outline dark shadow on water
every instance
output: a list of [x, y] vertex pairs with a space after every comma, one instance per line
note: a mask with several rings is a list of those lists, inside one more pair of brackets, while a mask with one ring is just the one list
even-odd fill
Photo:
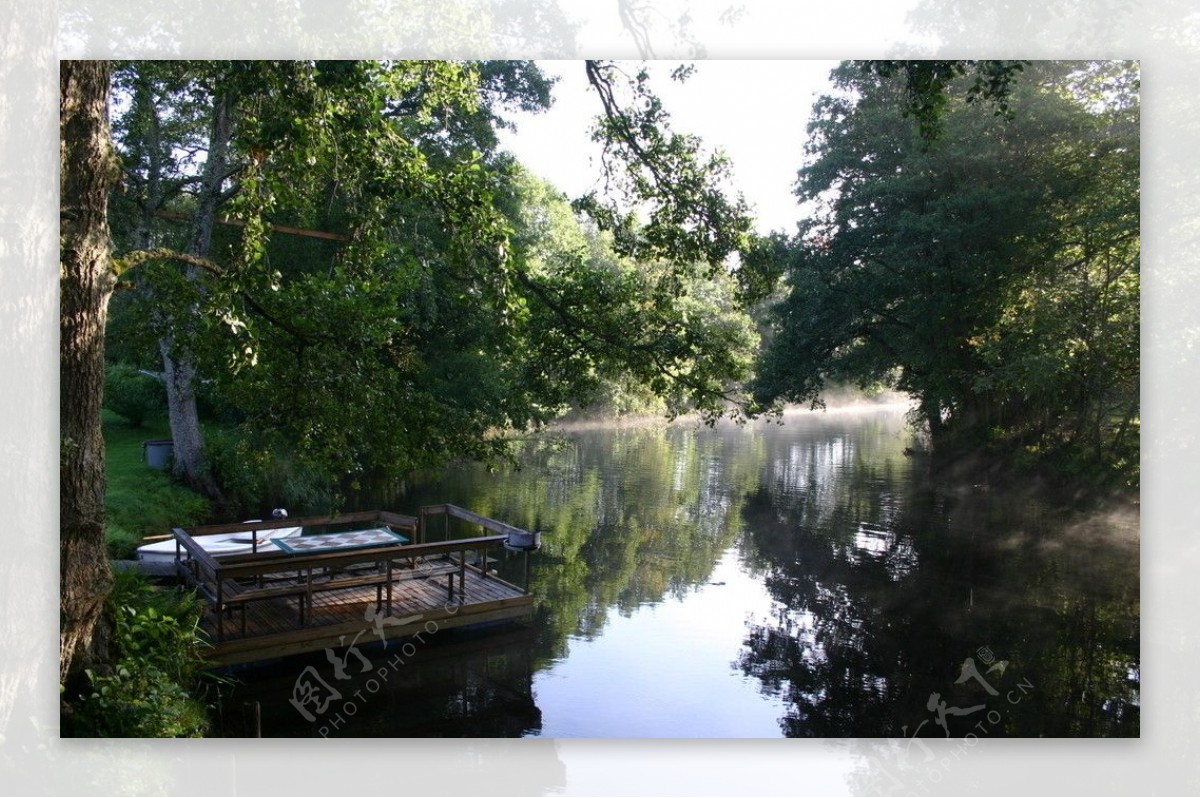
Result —
[[532, 694], [531, 630], [509, 627], [488, 632], [443, 631], [411, 643], [391, 642], [386, 648], [364, 637], [354, 649], [292, 657], [262, 666], [242, 669], [228, 674], [235, 684], [225, 690], [220, 709], [220, 736], [234, 737], [290, 737], [519, 737], [539, 734], [542, 717]]
[[918, 478], [897, 481], [870, 467], [839, 470], [848, 502], [814, 503], [806, 492], [788, 496], [764, 486], [747, 503], [745, 551], [779, 605], [776, 612], [751, 624], [738, 664], [743, 672], [760, 680], [763, 691], [784, 697], [789, 708], [779, 725], [786, 736], [915, 736], [962, 737], [982, 722], [988, 736], [1138, 736], [1140, 659], [1137, 515], [1133, 509], [1085, 515], [1044, 505], [1025, 494], [933, 484]]

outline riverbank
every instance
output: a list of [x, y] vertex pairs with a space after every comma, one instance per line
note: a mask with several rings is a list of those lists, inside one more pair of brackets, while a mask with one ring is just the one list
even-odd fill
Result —
[[[873, 398], [861, 396], [843, 396], [835, 400], [830, 400], [824, 408], [812, 409], [806, 406], [789, 405], [778, 416], [764, 415], [752, 420], [752, 423], [770, 423], [785, 422], [790, 418], [883, 411], [896, 411], [907, 412], [915, 406], [914, 401], [905, 394], [888, 392]], [[634, 414], [611, 416], [589, 416], [577, 413], [568, 414], [548, 424], [544, 430], [552, 432], [557, 431], [572, 432], [613, 428], [628, 429], [669, 425], [700, 425], [704, 422], [699, 415], [688, 413], [670, 419], [663, 415], [643, 414]]]
[[[60, 734], [65, 737], [201, 737], [212, 727], [213, 681], [202, 674], [207, 643], [199, 628], [203, 608], [192, 592], [152, 583], [139, 573], [118, 568], [106, 604], [107, 647], [103, 658], [63, 686], [60, 704]], [[164, 419], [133, 426], [124, 417], [105, 409], [101, 418], [106, 454], [106, 536], [110, 560], [135, 559], [137, 547], [145, 536], [167, 534], [173, 525], [199, 523], [207, 519], [212, 509], [207, 499], [172, 481], [166, 471], [153, 468], [146, 461], [144, 442], [171, 437]]]
[[[780, 424], [598, 424], [513, 448], [517, 462], [492, 469], [477, 463], [458, 463], [409, 481], [388, 500], [397, 509], [447, 500], [543, 533], [543, 548], [530, 564], [531, 591], [537, 596], [530, 644], [480, 673], [465, 663], [424, 669], [406, 659], [405, 678], [362, 703], [329, 736], [461, 736], [525, 710], [511, 701], [518, 693], [540, 720], [536, 727], [488, 726], [487, 734], [599, 737], [886, 736], [921, 724], [934, 691], [964, 707], [989, 702], [981, 686], [955, 684], [961, 662], [981, 649], [1012, 664], [993, 684], [1006, 691], [1022, 680], [1037, 686], [1037, 700], [988, 706], [1004, 716], [987, 724], [991, 736], [1127, 737], [1138, 734], [1138, 536], [1136, 512], [1084, 514], [1002, 489], [927, 482], [925, 466], [905, 451], [919, 442], [898, 408], [874, 412], [792, 413]], [[295, 664], [278, 690], [254, 684], [238, 695], [236, 705], [260, 703], [266, 737], [312, 734], [312, 728], [287, 701], [303, 667]], [[493, 687], [518, 654], [530, 663], [504, 691]], [[922, 733], [943, 734], [929, 721]]]
[[[1135, 467], [1125, 474], [1077, 462], [1058, 464], [1048, 457], [1039, 458], [1025, 451], [979, 450], [937, 453], [929, 449], [926, 436], [919, 436], [904, 453], [916, 462], [923, 463], [929, 480], [955, 491], [973, 491], [995, 489], [1023, 492], [1038, 500], [1090, 509], [1106, 506], [1138, 505], [1140, 500], [1139, 470]], [[908, 413], [916, 408], [914, 400], [904, 394], [890, 392], [873, 398], [847, 394], [830, 401], [826, 408], [811, 409], [805, 406], [789, 406], [776, 416], [763, 416], [748, 423], [786, 426], [790, 422], [880, 412]], [[542, 432], [552, 435], [608, 430], [632, 430], [667, 426], [698, 427], [704, 423], [699, 416], [688, 414], [671, 419], [650, 415], [633, 415], [605, 418], [566, 417], [547, 426]]]

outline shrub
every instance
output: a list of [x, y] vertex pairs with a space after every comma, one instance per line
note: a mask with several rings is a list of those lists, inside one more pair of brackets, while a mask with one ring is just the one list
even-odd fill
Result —
[[199, 687], [203, 662], [200, 649], [206, 644], [199, 629], [202, 606], [194, 594], [150, 586], [141, 575], [118, 571], [109, 605], [116, 618], [112, 644], [113, 664], [102, 673], [95, 669], [86, 672], [90, 690], [80, 697], [73, 720], [76, 736], [97, 737], [201, 737], [210, 726], [205, 706], [191, 692]]
[[232, 510], [254, 516], [269, 507], [288, 507], [293, 514], [332, 512], [337, 505], [336, 484], [333, 476], [316, 467], [302, 462], [284, 447], [257, 446], [238, 429], [207, 429], [205, 444], [212, 471], [223, 491], [225, 500]]
[[108, 366], [106, 372], [104, 402], [104, 406], [126, 418], [130, 425], [136, 428], [141, 426], [147, 418], [156, 417], [166, 410], [166, 391], [162, 381], [139, 371], [136, 367], [125, 363], [116, 363]]

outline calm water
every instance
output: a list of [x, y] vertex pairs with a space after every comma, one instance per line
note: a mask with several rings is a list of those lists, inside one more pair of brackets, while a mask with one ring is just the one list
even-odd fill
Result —
[[[544, 548], [530, 560], [537, 610], [530, 628], [471, 635], [441, 632], [396, 661], [397, 649], [362, 648], [373, 668], [392, 662], [392, 675], [378, 683], [333, 682], [330, 663], [320, 654], [239, 675], [242, 683], [222, 704], [224, 734], [250, 734], [256, 701], [264, 736], [776, 737], [781, 736], [1136, 736], [1139, 732], [1139, 573], [1137, 507], [1092, 516], [1071, 514], [1010, 492], [931, 483], [922, 462], [903, 453], [912, 442], [899, 409], [788, 416], [784, 425], [721, 426], [714, 430], [685, 424], [575, 429], [525, 442], [518, 470], [465, 466], [401, 486], [385, 501], [362, 501], [408, 513], [427, 503], [450, 502], [516, 525], [544, 529]], [[307, 721], [288, 701], [298, 677], [310, 666], [345, 695], [323, 715]], [[500, 564], [506, 577], [522, 581], [517, 558]]]

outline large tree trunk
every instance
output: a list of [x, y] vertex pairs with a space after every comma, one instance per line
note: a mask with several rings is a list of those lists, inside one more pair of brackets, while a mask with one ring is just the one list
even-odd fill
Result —
[[168, 415], [173, 444], [173, 474], [195, 490], [215, 499], [220, 499], [220, 492], [205, 461], [202, 432], [199, 419], [195, 390], [197, 371], [192, 358], [188, 352], [172, 353], [173, 340], [169, 335], [159, 341], [164, 367], [164, 374], [168, 404]]
[[107, 309], [116, 281], [111, 258], [107, 212], [108, 195], [119, 178], [119, 165], [113, 151], [108, 120], [109, 68], [107, 62], [63, 61], [60, 70], [60, 292], [60, 681], [103, 653], [105, 634], [102, 611], [113, 582], [105, 545], [105, 457], [101, 426], [104, 371], [104, 338]]
[[[160, 339], [168, 401], [168, 414], [173, 442], [173, 474], [194, 489], [215, 499], [221, 498], [219, 489], [205, 461], [202, 435], [196, 399], [197, 370], [194, 359], [186, 346], [168, 335]], [[214, 98], [212, 125], [202, 184], [187, 249], [188, 254], [206, 258], [209, 254], [217, 210], [224, 198], [223, 185], [229, 174], [229, 144], [233, 133], [229, 104], [222, 94]], [[197, 267], [185, 266], [188, 278], [198, 280]]]

